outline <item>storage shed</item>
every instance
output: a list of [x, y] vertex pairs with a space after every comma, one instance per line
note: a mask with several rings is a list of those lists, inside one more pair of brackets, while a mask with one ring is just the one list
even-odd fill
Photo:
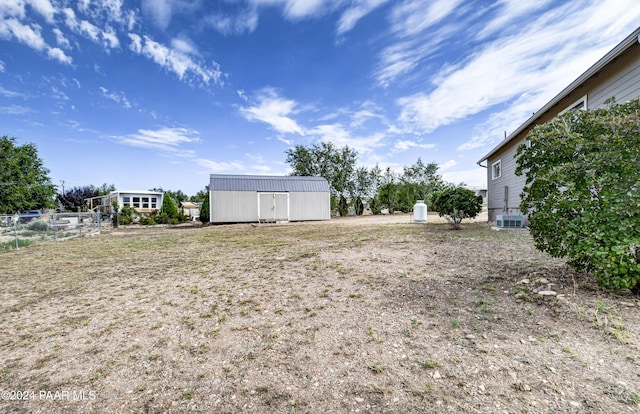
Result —
[[330, 199], [329, 186], [327, 180], [321, 177], [295, 176], [218, 175], [213, 173], [210, 177], [210, 223], [267, 222], [330, 220]]

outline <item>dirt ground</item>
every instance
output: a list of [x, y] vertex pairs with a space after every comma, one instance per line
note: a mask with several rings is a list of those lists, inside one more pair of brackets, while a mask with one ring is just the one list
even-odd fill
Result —
[[246, 224], [192, 228], [119, 228], [95, 237], [41, 245], [0, 253], [0, 412], [5, 413], [435, 413], [640, 413], [640, 300], [627, 292], [602, 291], [588, 275], [575, 274], [560, 262], [536, 251], [527, 230], [495, 231], [486, 223], [467, 223], [457, 232], [430, 216], [430, 224], [413, 224], [404, 216], [341, 218], [328, 222], [254, 226]]

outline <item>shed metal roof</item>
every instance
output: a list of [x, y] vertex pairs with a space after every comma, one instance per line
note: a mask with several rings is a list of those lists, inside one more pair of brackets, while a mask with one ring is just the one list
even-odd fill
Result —
[[329, 192], [329, 186], [327, 180], [321, 177], [303, 176], [268, 176], [246, 175], [225, 175], [211, 174], [209, 187], [210, 191], [246, 191], [269, 192]]

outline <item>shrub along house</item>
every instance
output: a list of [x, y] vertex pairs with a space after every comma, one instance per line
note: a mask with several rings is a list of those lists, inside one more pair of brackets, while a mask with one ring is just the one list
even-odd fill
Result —
[[221, 175], [211, 174], [210, 179], [209, 191], [210, 199], [210, 223], [217, 223], [300, 221], [330, 220], [330, 199], [329, 186], [327, 180], [321, 177], [283, 176], [229, 175]]
[[526, 135], [534, 126], [547, 122], [569, 110], [595, 109], [606, 105], [611, 98], [620, 104], [636, 98], [640, 95], [640, 28], [638, 28], [527, 120], [504, 140], [478, 161], [479, 165], [487, 168], [488, 194], [488, 213], [489, 221], [496, 221], [499, 227], [518, 227], [523, 225], [526, 219], [519, 210], [520, 198], [526, 178], [515, 174], [516, 164], [515, 154], [518, 146], [525, 142]]

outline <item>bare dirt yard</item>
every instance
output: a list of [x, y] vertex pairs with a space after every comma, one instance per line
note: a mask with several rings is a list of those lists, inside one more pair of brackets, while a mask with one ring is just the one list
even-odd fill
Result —
[[575, 274], [562, 263], [536, 251], [527, 231], [493, 231], [486, 223], [466, 223], [461, 231], [453, 231], [444, 223], [412, 224], [404, 217], [337, 219], [327, 223], [297, 223], [282, 225], [234, 225], [197, 228], [119, 228], [95, 237], [41, 245], [0, 253], [0, 413], [14, 413], [538, 413], [640, 413], [640, 300], [629, 293], [602, 291], [588, 275]]

